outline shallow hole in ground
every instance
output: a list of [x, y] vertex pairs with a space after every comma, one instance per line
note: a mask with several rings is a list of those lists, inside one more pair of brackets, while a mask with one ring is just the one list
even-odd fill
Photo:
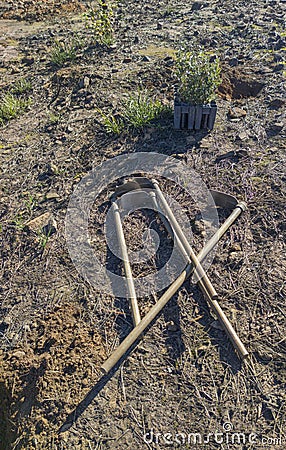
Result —
[[228, 73], [227, 71], [223, 74], [222, 78], [222, 82], [218, 90], [222, 97], [229, 99], [239, 99], [251, 97], [256, 97], [260, 92], [265, 85], [265, 84], [237, 70], [234, 70]]

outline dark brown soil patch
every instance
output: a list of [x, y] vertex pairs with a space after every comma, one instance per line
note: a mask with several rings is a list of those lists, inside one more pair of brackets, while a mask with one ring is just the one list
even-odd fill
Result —
[[36, 21], [45, 19], [45, 18], [62, 14], [67, 13], [72, 13], [84, 10], [84, 5], [82, 1], [76, 0], [60, 0], [62, 1], [46, 0], [34, 1], [28, 0], [24, 0], [20, 2], [10, 1], [5, 2], [5, 9], [0, 7], [0, 14], [2, 8], [4, 9], [2, 16], [5, 19], [12, 19], [21, 20]]
[[227, 99], [240, 99], [258, 96], [261, 91], [265, 85], [265, 83], [259, 81], [253, 77], [245, 75], [236, 69], [229, 72], [231, 73], [224, 72], [222, 76], [222, 82], [218, 90], [220, 95]]

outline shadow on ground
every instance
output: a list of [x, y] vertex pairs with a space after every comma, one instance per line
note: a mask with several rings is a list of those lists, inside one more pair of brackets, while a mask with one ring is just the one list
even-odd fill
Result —
[[11, 414], [10, 408], [11, 406], [12, 397], [4, 382], [0, 382], [0, 406], [1, 404], [0, 413], [0, 450], [9, 450], [12, 448], [12, 444], [15, 440], [17, 438], [17, 434], [13, 426], [13, 423], [10, 416]]

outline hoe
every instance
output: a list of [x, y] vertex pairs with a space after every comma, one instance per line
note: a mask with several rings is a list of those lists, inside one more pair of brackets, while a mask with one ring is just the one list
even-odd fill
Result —
[[[220, 306], [218, 302], [218, 294], [201, 264], [234, 222], [246, 208], [246, 204], [238, 201], [231, 195], [216, 191], [211, 191], [216, 207], [220, 207], [233, 210], [230, 215], [205, 245], [200, 252], [196, 255], [171, 209], [156, 180], [150, 180], [144, 177], [134, 177], [133, 179], [120, 185], [111, 196], [112, 210], [119, 247], [124, 266], [127, 287], [134, 327], [127, 336], [104, 363], [100, 369], [105, 373], [109, 373], [129, 351], [144, 333], [148, 327], [159, 314], [167, 303], [189, 277], [194, 273], [194, 279], [198, 284], [209, 306], [219, 321], [241, 359], [245, 359], [249, 355], [247, 350]], [[140, 315], [131, 267], [129, 259], [121, 221], [120, 208], [126, 208], [130, 202], [130, 193], [135, 193], [132, 197], [132, 206], [150, 208], [156, 211], [169, 234], [177, 245], [186, 263], [186, 267], [142, 319]]]

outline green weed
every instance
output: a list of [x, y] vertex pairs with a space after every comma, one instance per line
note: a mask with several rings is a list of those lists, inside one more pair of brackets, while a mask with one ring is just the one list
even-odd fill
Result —
[[23, 213], [18, 213], [15, 217], [13, 221], [15, 225], [15, 228], [19, 231], [23, 230], [25, 225], [24, 224], [25, 220], [24, 222], [24, 218], [22, 214]]
[[37, 199], [31, 194], [28, 194], [28, 197], [24, 202], [25, 207], [29, 215], [33, 214], [32, 213], [32, 212], [37, 205], [38, 203]]
[[49, 222], [46, 226], [42, 228], [43, 229], [37, 232], [40, 247], [44, 250], [51, 236], [55, 233], [56, 229], [53, 223]]
[[52, 111], [51, 114], [50, 112], [48, 116], [49, 120], [49, 123], [53, 125], [55, 125], [59, 123], [61, 118], [61, 115], [59, 114], [54, 114]]
[[46, 235], [45, 233], [41, 231], [41, 232], [38, 233], [39, 244], [42, 249], [44, 250], [49, 240], [50, 234], [52, 233], [48, 232]]
[[156, 99], [147, 92], [142, 92], [140, 91], [131, 95], [122, 103], [121, 111], [116, 117], [112, 113], [106, 114], [100, 109], [95, 110], [101, 115], [101, 121], [105, 127], [108, 133], [119, 134], [125, 129], [140, 129], [151, 123], [154, 120], [162, 117], [166, 113], [170, 112], [170, 108], [164, 105], [157, 99]]
[[158, 99], [156, 99], [146, 92], [140, 92], [133, 94], [131, 94], [123, 106], [123, 118], [126, 123], [128, 127], [131, 127], [136, 129], [141, 128], [147, 125], [155, 119], [161, 116], [167, 109]]
[[24, 78], [20, 78], [22, 79], [17, 80], [14, 84], [10, 91], [11, 93], [16, 95], [23, 94], [24, 94], [32, 90], [32, 86], [31, 82]]
[[85, 26], [92, 31], [93, 35], [93, 39], [95, 43], [102, 44], [108, 46], [112, 45], [114, 42], [114, 30], [113, 26], [114, 16], [114, 11], [117, 3], [107, 0], [97, 0], [97, 4], [95, 6], [91, 6], [88, 11], [84, 14]]
[[106, 129], [107, 133], [119, 134], [123, 131], [124, 125], [123, 121], [121, 119], [117, 119], [113, 114], [105, 114], [101, 109], [97, 109], [97, 111], [100, 115], [101, 116], [101, 120]]
[[31, 103], [31, 99], [19, 98], [10, 92], [4, 96], [0, 102], [0, 124], [2, 125], [6, 122], [20, 115], [27, 110], [28, 107]]
[[74, 40], [71, 42], [64, 42], [56, 40], [55, 39], [55, 43], [50, 53], [50, 60], [54, 65], [62, 67], [65, 63], [69, 62], [73, 62], [76, 58], [77, 54], [77, 48], [78, 48], [77, 44]]

